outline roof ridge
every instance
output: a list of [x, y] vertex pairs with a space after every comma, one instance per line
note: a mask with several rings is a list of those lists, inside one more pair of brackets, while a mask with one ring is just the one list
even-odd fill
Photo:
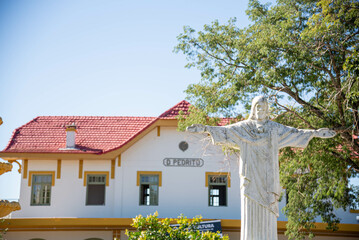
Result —
[[[181, 104], [186, 104], [188, 106], [192, 105], [188, 102], [189, 101], [183, 100], [179, 102], [175, 105], [166, 111], [162, 113], [159, 117], [160, 118], [170, 117], [168, 116], [168, 115], [177, 108], [181, 106]], [[178, 115], [179, 114], [175, 115], [178, 116]], [[173, 117], [173, 116], [169, 116], [171, 117]]]

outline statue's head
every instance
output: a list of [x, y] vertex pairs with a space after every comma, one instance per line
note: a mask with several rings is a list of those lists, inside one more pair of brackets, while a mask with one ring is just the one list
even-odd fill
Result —
[[269, 116], [269, 107], [267, 98], [263, 96], [258, 96], [254, 98], [253, 97], [252, 103], [251, 110], [249, 118], [251, 120], [260, 120], [258, 121], [264, 120], [268, 120]]

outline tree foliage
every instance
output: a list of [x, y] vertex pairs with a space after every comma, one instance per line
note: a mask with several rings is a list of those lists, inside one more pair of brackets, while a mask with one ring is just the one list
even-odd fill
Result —
[[140, 215], [135, 218], [132, 225], [137, 231], [130, 231], [126, 230], [126, 234], [129, 238], [129, 240], [228, 240], [227, 236], [222, 237], [218, 233], [208, 232], [201, 232], [196, 228], [201, 221], [201, 217], [197, 217], [192, 220], [188, 219], [181, 215], [177, 220], [165, 218], [167, 219], [158, 219], [158, 213], [156, 212], [152, 215], [148, 215], [146, 218]]
[[[8, 229], [6, 228], [0, 228], [0, 240], [4, 240], [4, 236], [6, 233]], [[5, 219], [0, 219], [0, 224], [3, 224], [5, 221]]]
[[[189, 62], [187, 68], [196, 67], [201, 71], [201, 81], [188, 87], [186, 91], [188, 98], [200, 111], [202, 115], [213, 116], [236, 117], [241, 114], [245, 115], [238, 106], [242, 103], [248, 111], [252, 97], [260, 94], [269, 96], [274, 116], [274, 121], [299, 128], [319, 129], [324, 127], [336, 130], [338, 134], [334, 139], [314, 139], [305, 150], [285, 149], [280, 154], [281, 185], [287, 189], [289, 202], [284, 209], [288, 222], [286, 234], [292, 239], [300, 239], [313, 228], [317, 217], [328, 223], [329, 228], [335, 230], [340, 219], [333, 212], [335, 208], [358, 208], [358, 188], [348, 184], [348, 179], [357, 176], [359, 171], [359, 140], [355, 139], [359, 134], [359, 2], [355, 0], [278, 0], [275, 5], [263, 4], [256, 0], [250, 0], [247, 13], [252, 23], [246, 28], [237, 28], [235, 18], [231, 19], [224, 25], [216, 21], [204, 26], [203, 31], [197, 31], [187, 26], [179, 37], [175, 51], [185, 53]], [[182, 128], [192, 123], [196, 116], [191, 116], [192, 122], [182, 118]]]

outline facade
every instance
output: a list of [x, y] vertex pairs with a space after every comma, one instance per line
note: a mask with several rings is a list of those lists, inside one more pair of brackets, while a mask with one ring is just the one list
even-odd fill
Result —
[[[182, 101], [158, 117], [38, 117], [21, 127], [16, 129], [7, 147], [0, 153], [0, 157], [8, 161], [22, 161], [20, 201], [21, 210], [14, 213], [1, 225], [8, 228], [5, 238], [9, 240], [60, 239], [101, 239], [105, 240], [126, 239], [125, 229], [129, 229], [133, 218], [140, 214], [144, 215], [153, 214], [156, 210], [160, 217], [169, 217], [174, 218], [182, 214], [190, 218], [200, 215], [205, 219], [221, 219], [223, 234], [228, 234], [231, 239], [240, 239], [240, 196], [237, 155], [225, 156], [220, 146], [214, 146], [206, 134], [192, 134], [177, 131], [177, 116], [179, 111], [187, 112], [189, 106], [188, 102]], [[317, 223], [318, 239], [359, 239], [358, 212], [339, 212], [343, 222], [336, 233], [326, 231], [324, 223]], [[278, 225], [279, 239], [286, 239], [284, 235], [286, 219], [284, 215], [280, 215]], [[285, 197], [279, 207], [285, 206]], [[224, 119], [221, 124], [227, 124]]]

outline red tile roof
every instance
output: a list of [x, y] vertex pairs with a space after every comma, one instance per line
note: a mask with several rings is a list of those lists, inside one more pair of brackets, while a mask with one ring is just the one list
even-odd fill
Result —
[[173, 107], [168, 110], [159, 116], [159, 118], [164, 119], [176, 119], [176, 118], [179, 114], [180, 110], [181, 111], [185, 114], [189, 113], [188, 112], [189, 106], [192, 105], [188, 102], [184, 100], [180, 102]]
[[[158, 118], [154, 117], [107, 117], [85, 116], [41, 116], [35, 118], [30, 122], [15, 130], [11, 139], [8, 145], [3, 152], [32, 152], [63, 153], [67, 152], [76, 153], [95, 153], [99, 154], [119, 148], [125, 144], [153, 123]], [[65, 126], [75, 122], [77, 127], [76, 140], [76, 148], [79, 150], [60, 150], [66, 147], [66, 135]]]
[[[183, 100], [159, 116], [160, 119], [176, 119], [179, 114], [180, 111], [182, 111], [184, 115], [190, 114], [188, 112], [189, 108], [191, 105], [190, 103], [184, 100]], [[238, 122], [238, 119], [232, 118], [220, 118], [220, 120], [218, 123], [219, 126], [222, 126]]]
[[235, 123], [239, 121], [238, 119], [234, 118], [221, 118], [219, 122], [218, 121], [218, 126], [223, 126]]
[[[18, 128], [14, 131], [11, 139], [7, 146], [2, 152], [13, 153], [85, 153], [102, 154], [120, 148], [129, 142], [139, 134], [150, 126], [159, 119], [175, 119], [181, 110], [187, 115], [190, 104], [186, 101], [181, 101], [158, 117], [116, 117], [94, 116], [43, 116], [37, 117], [26, 124]], [[76, 150], [72, 150], [66, 149], [66, 135], [65, 126], [73, 123], [77, 126], [76, 135]], [[230, 123], [230, 119], [222, 119], [219, 125], [225, 125]]]

